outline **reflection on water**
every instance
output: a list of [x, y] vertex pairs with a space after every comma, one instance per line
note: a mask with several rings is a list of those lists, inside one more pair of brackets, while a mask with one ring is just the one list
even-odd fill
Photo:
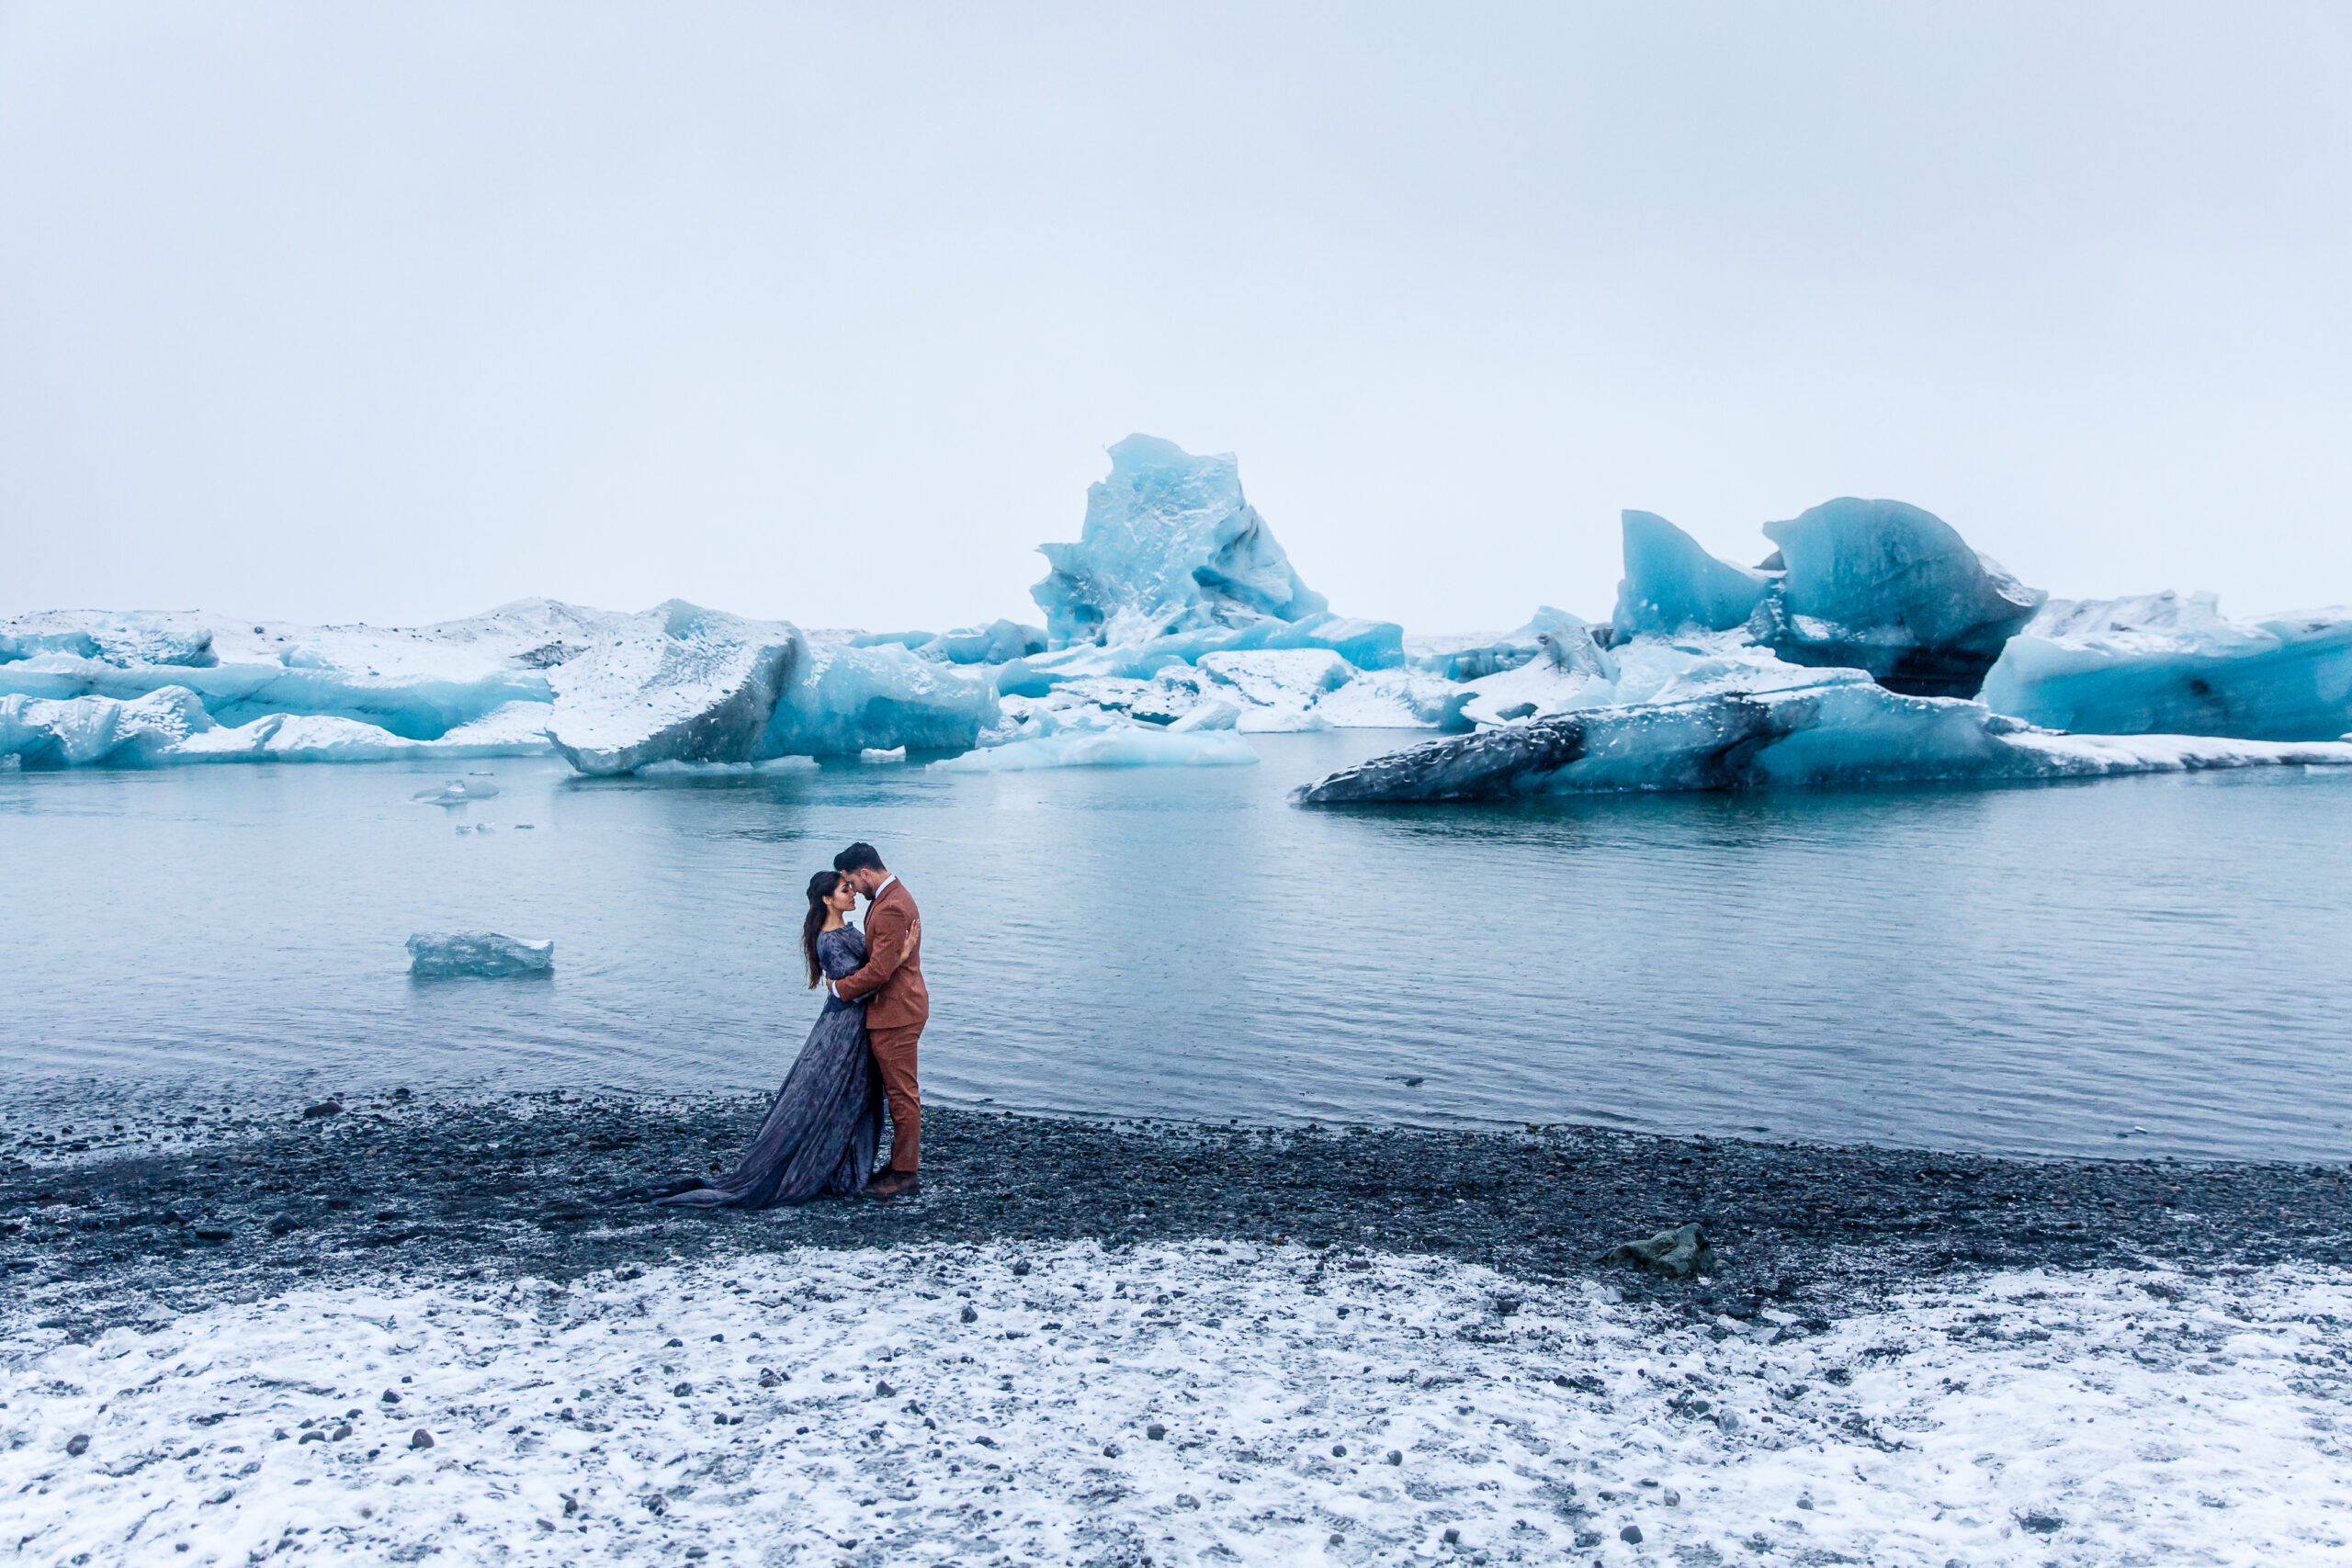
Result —
[[[213, 1085], [773, 1088], [815, 1011], [793, 952], [805, 878], [851, 838], [874, 840], [922, 901], [936, 1019], [923, 1043], [926, 1090], [946, 1101], [1072, 1112], [1503, 1124], [1559, 1120], [2018, 1151], [2345, 1157], [2352, 1087], [2344, 1068], [2352, 939], [2352, 778], [2285, 770], [2007, 790], [1587, 798], [1494, 807], [1292, 809], [1289, 787], [1395, 740], [1360, 732], [1256, 739], [1260, 768], [956, 775], [858, 763], [745, 778], [585, 781], [545, 761], [485, 763], [503, 793], [463, 808], [413, 806], [407, 796], [435, 776], [403, 766], [211, 768], [140, 773], [0, 774], [0, 930], [12, 971], [0, 1028], [0, 1096], [52, 1098], [102, 1086]], [[413, 930], [488, 928], [558, 942], [553, 984], [410, 983], [401, 944]]]

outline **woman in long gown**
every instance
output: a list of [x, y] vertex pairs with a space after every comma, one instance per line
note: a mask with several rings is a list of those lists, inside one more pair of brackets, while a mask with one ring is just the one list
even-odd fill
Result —
[[[876, 1168], [882, 1130], [884, 1094], [870, 1052], [864, 999], [847, 1003], [827, 993], [822, 1010], [737, 1169], [709, 1183], [654, 1199], [674, 1206], [756, 1208], [801, 1203], [826, 1194], [855, 1194], [866, 1185]], [[801, 939], [811, 988], [855, 972], [867, 958], [864, 936], [842, 919], [854, 908], [855, 893], [839, 872], [819, 872], [810, 881]]]

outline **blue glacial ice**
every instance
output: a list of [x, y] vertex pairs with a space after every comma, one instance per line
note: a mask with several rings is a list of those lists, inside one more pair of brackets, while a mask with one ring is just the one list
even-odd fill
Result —
[[2215, 595], [2165, 592], [2105, 601], [2052, 600], [2007, 646], [1984, 683], [1983, 700], [1995, 710], [2052, 728], [2118, 734], [2164, 732], [2283, 740], [2331, 739], [2352, 730], [2352, 608], [2338, 607], [2239, 623], [2222, 616]]
[[1396, 624], [1317, 613], [1294, 623], [1265, 619], [1242, 626], [1201, 628], [1158, 637], [1135, 645], [1077, 645], [1009, 661], [999, 669], [999, 691], [1011, 695], [1041, 696], [1064, 681], [1091, 677], [1148, 679], [1166, 668], [1193, 665], [1208, 654], [1271, 649], [1327, 649], [1363, 671], [1397, 668], [1405, 663], [1403, 629]]
[[9, 634], [26, 653], [0, 666], [0, 692], [58, 699], [87, 695], [131, 700], [169, 684], [194, 691], [216, 723], [232, 728], [266, 716], [292, 715], [348, 719], [405, 740], [435, 740], [513, 702], [548, 704], [552, 696], [546, 675], [514, 657], [546, 637], [543, 616], [501, 638], [488, 634], [490, 617], [421, 628], [254, 626], [187, 612], [121, 616], [67, 613], [17, 618]]
[[411, 976], [424, 979], [468, 977], [493, 978], [548, 974], [553, 969], [553, 941], [526, 941], [491, 931], [419, 932], [407, 939]]
[[[1235, 758], [1238, 735], [1342, 727], [1476, 732], [1465, 767], [1567, 732], [1626, 749], [1623, 767], [1583, 757], [1552, 769], [1566, 787], [1690, 787], [1675, 780], [1722, 776], [1736, 784], [1919, 777], [2007, 777], [2271, 760], [2267, 754], [2158, 739], [2135, 748], [2058, 748], [2040, 728], [2302, 741], [2352, 731], [2352, 610], [2229, 623], [2205, 596], [2049, 604], [1918, 507], [1843, 498], [1764, 528], [1781, 548], [1754, 570], [1718, 558], [1656, 513], [1623, 513], [1624, 566], [1610, 625], [1547, 606], [1511, 632], [1408, 638], [1396, 623], [1338, 616], [1308, 589], [1241, 491], [1236, 463], [1136, 435], [1111, 448], [1112, 474], [1091, 488], [1080, 541], [1043, 547], [1054, 570], [1035, 592], [1047, 626], [1001, 619], [940, 631], [813, 633], [674, 601], [632, 615], [528, 599], [469, 619], [415, 628], [309, 627], [182, 613], [54, 612], [0, 621], [0, 766], [35, 768], [243, 761], [454, 760], [559, 751], [584, 773], [747, 772], [797, 758], [1001, 750], [996, 768]], [[1727, 734], [1735, 769], [1693, 761], [1692, 714]], [[1991, 707], [1919, 708], [1889, 700], [1973, 697], [1981, 686]]]
[[1778, 590], [1759, 599], [1750, 624], [1755, 637], [1794, 663], [1865, 669], [1888, 688], [1914, 694], [1973, 696], [2010, 636], [2022, 627], [2046, 598], [1968, 546], [1958, 532], [1931, 513], [1903, 502], [1840, 498], [1810, 509], [1793, 520], [1765, 524], [1763, 532], [1778, 545], [1782, 574]]
[[1142, 644], [1171, 633], [1251, 624], [1266, 617], [1293, 622], [1329, 608], [1324, 597], [1307, 589], [1260, 514], [1245, 501], [1234, 456], [1194, 457], [1164, 439], [1136, 434], [1110, 447], [1111, 475], [1091, 486], [1080, 541], [1040, 545], [1051, 570], [1031, 593], [1045, 613], [1052, 646]]
[[996, 664], [1046, 651], [1049, 645], [1044, 628], [1001, 618], [988, 625], [956, 628], [944, 633], [919, 631], [856, 634], [848, 639], [853, 647], [863, 649], [893, 645], [905, 648], [925, 660], [962, 665]]
[[763, 754], [854, 755], [871, 750], [950, 750], [969, 747], [998, 720], [997, 698], [989, 670], [929, 660], [900, 646], [855, 647], [849, 644], [806, 639], [792, 681], [775, 705], [761, 742]]
[[556, 711], [549, 733], [559, 750], [582, 773], [626, 773], [656, 762], [747, 764], [786, 756], [855, 755], [869, 749], [954, 750], [970, 746], [998, 717], [989, 672], [928, 660], [895, 642], [861, 648], [847, 640], [814, 640], [786, 623], [753, 621], [674, 600], [614, 628], [617, 634], [555, 671]]
[[1679, 527], [1652, 513], [1629, 509], [1621, 513], [1623, 570], [1611, 624], [1619, 634], [1727, 631], [1746, 626], [1776, 581], [1774, 575], [1740, 567], [1713, 556]]
[[2038, 729], [1972, 701], [1907, 696], [1860, 678], [1766, 694], [1725, 694], [1680, 702], [1593, 708], [1423, 743], [1336, 772], [1294, 794], [1299, 805], [1493, 800], [1530, 796], [1636, 791], [1736, 790], [1936, 781], [1979, 784], [2276, 764], [2352, 766], [2352, 744], [2269, 742], [2178, 736], [2082, 736]]

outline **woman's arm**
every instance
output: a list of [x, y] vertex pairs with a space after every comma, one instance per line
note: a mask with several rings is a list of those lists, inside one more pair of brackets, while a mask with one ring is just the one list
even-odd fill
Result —
[[894, 905], [870, 910], [866, 930], [867, 960], [862, 967], [832, 983], [832, 993], [842, 1000], [856, 1000], [885, 986], [916, 947], [916, 923], [906, 919]]

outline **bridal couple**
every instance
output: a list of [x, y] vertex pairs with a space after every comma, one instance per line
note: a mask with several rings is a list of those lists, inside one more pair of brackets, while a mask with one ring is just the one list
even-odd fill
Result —
[[[854, 1194], [886, 1200], [919, 1191], [921, 1118], [916, 1045], [928, 1017], [928, 995], [921, 967], [921, 916], [912, 897], [870, 844], [858, 841], [834, 857], [832, 871], [819, 872], [808, 884], [801, 944], [810, 987], [826, 990], [822, 1011], [739, 1167], [726, 1177], [654, 1200], [677, 1206], [759, 1208], [804, 1202], [820, 1196]], [[888, 1168], [876, 1174], [885, 1099], [893, 1126]], [[868, 900], [864, 932], [845, 921], [861, 894]]]

